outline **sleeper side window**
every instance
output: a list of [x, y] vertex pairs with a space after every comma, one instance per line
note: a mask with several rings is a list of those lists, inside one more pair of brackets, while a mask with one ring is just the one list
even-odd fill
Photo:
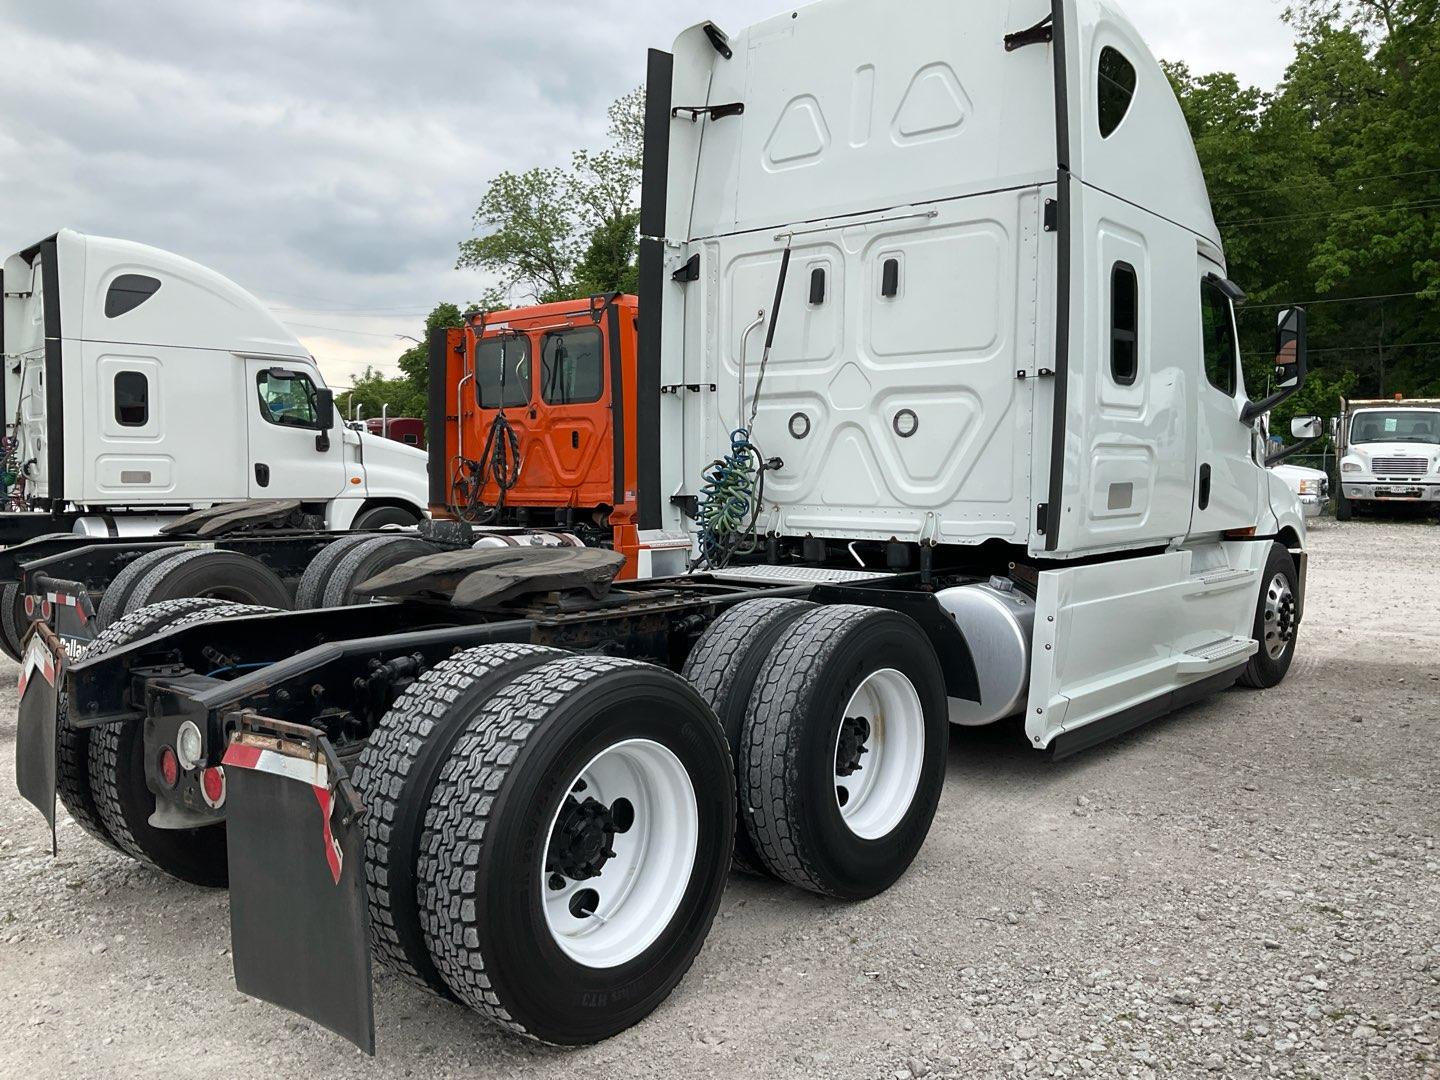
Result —
[[1117, 262], [1112, 270], [1111, 297], [1112, 304], [1111, 355], [1111, 372], [1114, 382], [1123, 386], [1133, 385], [1137, 380], [1139, 367], [1138, 334], [1139, 301], [1137, 273], [1129, 263]]
[[156, 293], [161, 288], [161, 282], [153, 277], [137, 274], [121, 274], [115, 278], [107, 290], [104, 311], [107, 318], [114, 318], [127, 313], [139, 306]]
[[264, 419], [279, 426], [313, 429], [319, 428], [316, 386], [307, 374], [281, 369], [267, 369], [258, 373], [257, 382], [261, 414]]
[[1230, 396], [1235, 394], [1237, 383], [1237, 354], [1235, 328], [1231, 300], [1210, 280], [1201, 280], [1201, 302], [1205, 368], [1208, 381], [1217, 389]]
[[542, 346], [541, 391], [543, 401], [548, 404], [577, 404], [598, 402], [602, 396], [604, 383], [604, 361], [602, 335], [597, 327], [582, 327], [546, 334]]
[[1105, 47], [1100, 54], [1097, 98], [1100, 131], [1103, 138], [1107, 138], [1118, 128], [1128, 112], [1135, 94], [1137, 83], [1136, 70], [1129, 60], [1113, 47]]
[[529, 336], [510, 333], [482, 339], [475, 351], [475, 377], [479, 406], [485, 409], [520, 407], [528, 404], [531, 399], [531, 349]]
[[120, 371], [114, 377], [114, 403], [115, 419], [122, 427], [144, 427], [148, 422], [148, 401], [149, 379], [144, 373], [135, 371]]

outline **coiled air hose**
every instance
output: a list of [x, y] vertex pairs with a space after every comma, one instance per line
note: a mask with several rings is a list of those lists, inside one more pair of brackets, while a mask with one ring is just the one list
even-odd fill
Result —
[[[472, 525], [492, 524], [503, 515], [507, 493], [518, 484], [523, 466], [518, 435], [505, 413], [508, 367], [504, 342], [507, 337], [521, 335], [501, 332], [499, 353], [500, 373], [497, 411], [488, 428], [479, 460], [456, 456], [454, 464], [454, 480], [452, 486], [452, 505], [460, 519]], [[494, 502], [486, 504], [482, 496], [492, 481], [498, 491]], [[478, 358], [481, 334], [475, 336], [474, 355]]]
[[736, 556], [751, 554], [759, 547], [759, 539], [755, 528], [763, 504], [765, 471], [781, 467], [778, 461], [766, 461], [752, 438], [764, 376], [773, 344], [784, 287], [790, 263], [792, 238], [788, 239], [783, 253], [755, 391], [747, 418], [745, 414], [745, 368], [743, 339], [739, 369], [739, 427], [731, 432], [729, 454], [715, 460], [704, 470], [696, 519], [699, 529], [698, 542], [699, 552], [690, 569], [722, 569]]

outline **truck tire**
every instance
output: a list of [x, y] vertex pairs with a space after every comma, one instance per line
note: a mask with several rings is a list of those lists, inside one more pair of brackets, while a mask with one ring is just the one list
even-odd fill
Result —
[[399, 696], [366, 742], [353, 773], [353, 783], [366, 804], [365, 879], [370, 911], [371, 938], [376, 958], [414, 983], [448, 998], [452, 994], [431, 959], [420, 924], [415, 873], [423, 824], [433, 787], [466, 723], [496, 690], [518, 674], [567, 654], [560, 650], [523, 644], [498, 644], [470, 648], [436, 665]]
[[946, 689], [940, 663], [925, 633], [911, 618], [893, 611], [861, 606], [824, 606], [795, 622], [777, 641], [750, 701], [742, 738], [741, 798], [748, 805], [741, 817], [765, 865], [776, 877], [812, 892], [851, 900], [868, 898], [888, 888], [910, 866], [931, 825], [943, 784], [948, 740]]
[[215, 549], [186, 549], [156, 564], [138, 582], [125, 600], [123, 611], [127, 614], [155, 603], [187, 597], [215, 598], [234, 604], [249, 605], [281, 610], [291, 610], [293, 601], [289, 591], [277, 575], [257, 559], [239, 553]]
[[28, 629], [28, 620], [24, 612], [22, 596], [18, 582], [7, 582], [0, 590], [0, 648], [9, 658], [18, 663], [22, 660], [24, 635]]
[[[801, 617], [816, 609], [815, 603], [791, 598], [767, 598], [749, 601], [733, 607], [708, 627], [686, 659], [682, 674], [716, 712], [734, 757], [737, 781], [740, 775], [738, 748], [751, 694], [763, 665], [781, 634]], [[769, 874], [741, 821], [736, 828], [734, 868], [757, 877]], [[739, 813], [744, 814], [743, 799], [739, 804]]]
[[[117, 848], [145, 865], [192, 884], [210, 887], [224, 887], [228, 880], [226, 841], [224, 822], [189, 830], [159, 830], [148, 824], [156, 801], [145, 780], [143, 724], [131, 722], [92, 729], [88, 752], [88, 771], [90, 788], [99, 819]], [[274, 609], [216, 601], [210, 598], [185, 598], [174, 603], [205, 602], [205, 606], [190, 608], [146, 632], [153, 633], [162, 628], [171, 631], [232, 616], [258, 613]], [[135, 613], [114, 624], [116, 629], [150, 621], [159, 614], [152, 607]], [[175, 610], [163, 605], [166, 615]]]
[[391, 506], [379, 506], [362, 511], [350, 526], [353, 531], [374, 530], [389, 526], [414, 526], [421, 520], [420, 514], [407, 508]]
[[458, 999], [510, 1030], [550, 1044], [580, 1045], [605, 1039], [639, 1022], [662, 1002], [692, 964], [714, 919], [728, 874], [734, 823], [732, 762], [719, 724], [710, 708], [682, 678], [654, 665], [616, 658], [569, 656], [513, 678], [470, 718], [432, 792], [417, 870], [426, 941], [436, 966]]
[[416, 558], [435, 553], [440, 550], [437, 546], [416, 536], [404, 535], [389, 535], [367, 538], [366, 542], [348, 550], [327, 578], [321, 605], [326, 608], [342, 607], [360, 602], [354, 590], [370, 578], [392, 567]]
[[1337, 492], [1336, 498], [1335, 511], [1336, 520], [1340, 522], [1347, 522], [1351, 520], [1353, 516], [1353, 509], [1351, 501], [1344, 495], [1343, 490]]
[[1298, 632], [1299, 592], [1298, 575], [1293, 557], [1283, 545], [1274, 542], [1267, 558], [1253, 629], [1253, 637], [1259, 644], [1259, 650], [1250, 660], [1239, 679], [1240, 684], [1250, 688], [1267, 689], [1276, 686], [1284, 679], [1293, 660]]
[[[60, 694], [57, 748], [57, 791], [60, 801], [72, 818], [90, 835], [115, 850], [125, 853], [106, 828], [92, 792], [90, 773], [90, 752], [93, 729], [77, 729], [69, 724], [68, 696], [63, 689]], [[186, 598], [155, 605], [118, 620], [115, 624], [102, 630], [95, 639], [72, 653], [72, 664], [86, 657], [96, 657], [159, 632], [198, 612], [209, 612], [225, 606], [224, 602], [205, 598]]]
[[123, 568], [104, 591], [96, 614], [98, 629], [103, 630], [132, 609], [127, 606], [129, 598], [141, 580], [159, 564], [189, 549], [177, 546], [149, 551], [136, 558]]
[[323, 606], [324, 591], [330, 575], [343, 557], [353, 549], [369, 541], [373, 537], [359, 535], [340, 537], [322, 548], [309, 562], [296, 589], [295, 610], [308, 610]]

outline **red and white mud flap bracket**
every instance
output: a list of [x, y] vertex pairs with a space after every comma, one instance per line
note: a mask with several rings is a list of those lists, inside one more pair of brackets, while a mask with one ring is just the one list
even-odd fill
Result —
[[56, 790], [59, 713], [59, 694], [68, 661], [64, 643], [48, 624], [37, 621], [26, 639], [18, 684], [19, 700], [15, 755], [17, 788], [23, 797], [38, 808], [49, 823], [52, 845], [52, 856], [56, 854]]
[[367, 899], [364, 886], [364, 810], [331, 744], [318, 730], [245, 712], [227, 715], [227, 725], [239, 721], [222, 763], [225, 771], [232, 949], [237, 990], [303, 1015], [349, 1040], [373, 1056], [375, 1044]]
[[31, 591], [25, 595], [23, 604], [25, 615], [33, 623], [42, 621], [51, 624], [61, 639], [71, 643], [88, 643], [98, 635], [93, 605], [88, 592], [80, 583], [39, 574], [29, 584]]

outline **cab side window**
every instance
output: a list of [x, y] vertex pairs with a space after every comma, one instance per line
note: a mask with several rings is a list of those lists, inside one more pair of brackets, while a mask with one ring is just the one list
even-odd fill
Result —
[[279, 426], [318, 429], [318, 413], [315, 384], [307, 374], [279, 369], [268, 369], [258, 373], [257, 380], [260, 411], [264, 419]]
[[601, 333], [597, 327], [584, 327], [546, 334], [542, 349], [542, 397], [546, 404], [577, 404], [598, 402], [602, 396], [604, 383], [604, 363]]
[[1229, 298], [1213, 283], [1207, 279], [1201, 282], [1201, 304], [1205, 369], [1208, 381], [1217, 389], [1232, 397], [1237, 388], [1237, 348], [1232, 306]]
[[1097, 100], [1099, 125], [1102, 138], [1108, 138], [1118, 128], [1130, 109], [1137, 87], [1137, 71], [1128, 59], [1113, 47], [1105, 47], [1101, 53], [1099, 63]]

